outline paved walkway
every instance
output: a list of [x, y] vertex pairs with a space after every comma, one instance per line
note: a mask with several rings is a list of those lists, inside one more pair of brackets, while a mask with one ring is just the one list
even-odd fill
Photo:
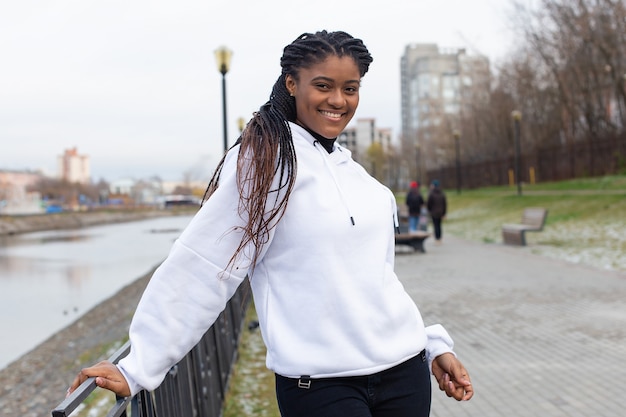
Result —
[[426, 324], [442, 323], [455, 341], [455, 350], [470, 372], [476, 393], [472, 401], [460, 403], [447, 397], [434, 386], [432, 417], [455, 416], [499, 417], [504, 416], [596, 417], [625, 415], [623, 376], [626, 372], [626, 274], [593, 269], [531, 254], [529, 248], [512, 247], [499, 244], [482, 244], [446, 237], [442, 246], [435, 246], [431, 238], [426, 241], [426, 254], [399, 254], [396, 258], [396, 271], [419, 306]]

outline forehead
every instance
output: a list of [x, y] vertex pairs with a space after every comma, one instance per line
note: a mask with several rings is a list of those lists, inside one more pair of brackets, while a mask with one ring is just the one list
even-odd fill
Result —
[[299, 69], [299, 75], [301, 76], [313, 78], [318, 77], [339, 78], [360, 81], [360, 74], [358, 66], [355, 60], [349, 56], [344, 56], [330, 55], [320, 61], [318, 61]]

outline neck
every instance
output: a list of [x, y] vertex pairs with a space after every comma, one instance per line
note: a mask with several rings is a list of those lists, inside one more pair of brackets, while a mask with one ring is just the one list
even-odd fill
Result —
[[324, 148], [328, 153], [332, 153], [334, 145], [335, 142], [337, 138], [332, 138], [330, 139], [323, 136], [313, 131], [307, 127], [302, 125], [299, 126], [301, 126], [315, 138]]

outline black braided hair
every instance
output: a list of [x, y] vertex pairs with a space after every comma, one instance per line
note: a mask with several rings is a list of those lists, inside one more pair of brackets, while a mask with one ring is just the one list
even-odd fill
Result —
[[[284, 48], [280, 62], [282, 71], [274, 85], [269, 99], [253, 116], [234, 145], [240, 145], [237, 169], [237, 179], [240, 198], [239, 212], [245, 214], [248, 220], [241, 243], [229, 263], [230, 266], [243, 248], [252, 242], [256, 250], [252, 262], [252, 267], [256, 262], [256, 258], [262, 245], [267, 242], [270, 230], [277, 222], [283, 214], [295, 182], [297, 160], [288, 122], [295, 122], [297, 115], [295, 101], [286, 88], [286, 76], [289, 75], [297, 80], [300, 68], [308, 68], [323, 61], [330, 56], [342, 57], [347, 56], [352, 57], [358, 66], [361, 77], [366, 74], [373, 59], [362, 41], [342, 31], [330, 32], [325, 30], [314, 33], [304, 33]], [[203, 199], [203, 204], [219, 186], [219, 179], [226, 155], [224, 155], [209, 183]], [[278, 189], [271, 189], [276, 174], [278, 174]]]

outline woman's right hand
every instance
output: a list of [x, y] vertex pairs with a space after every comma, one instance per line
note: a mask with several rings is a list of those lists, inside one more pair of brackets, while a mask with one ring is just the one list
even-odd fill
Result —
[[438, 382], [440, 390], [444, 391], [448, 397], [452, 397], [459, 401], [468, 401], [474, 396], [474, 390], [468, 372], [460, 361], [451, 353], [445, 353], [436, 357], [432, 364], [432, 372]]
[[86, 380], [91, 377], [95, 377], [95, 382], [97, 386], [111, 391], [121, 397], [127, 397], [131, 394], [129, 386], [126, 380], [116, 365], [108, 361], [102, 361], [91, 367], [83, 368], [73, 381], [68, 391], [68, 396], [75, 390]]

